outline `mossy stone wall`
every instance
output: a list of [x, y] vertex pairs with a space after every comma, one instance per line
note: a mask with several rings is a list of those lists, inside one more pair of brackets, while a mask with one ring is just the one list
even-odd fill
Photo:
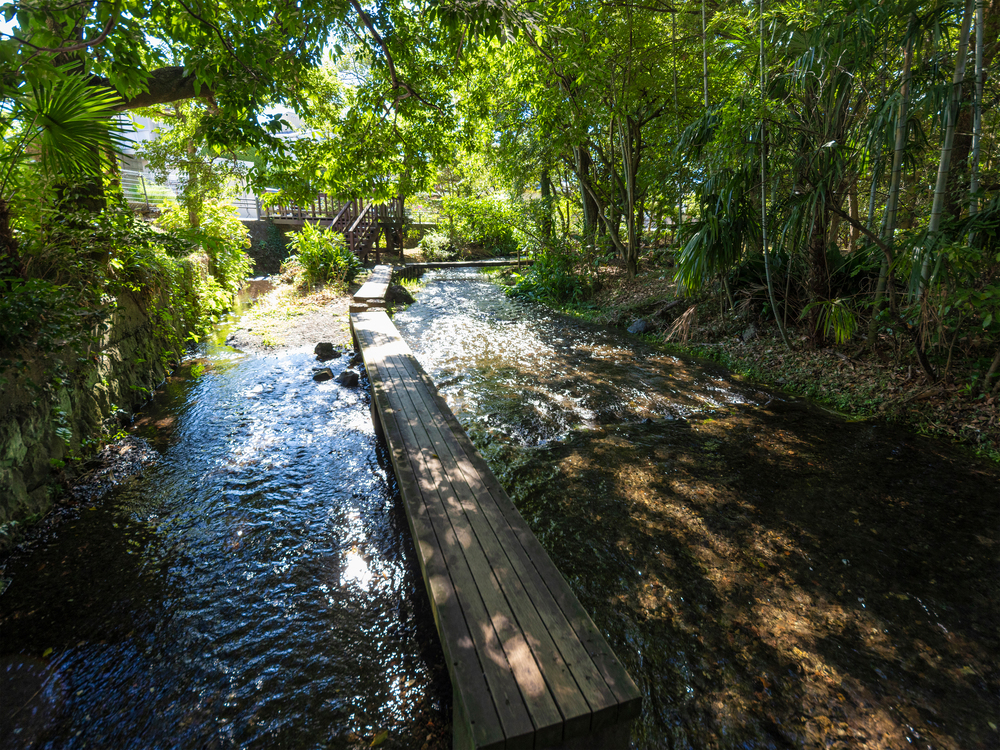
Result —
[[154, 311], [170, 306], [164, 291], [144, 294], [127, 294], [119, 298], [108, 329], [97, 349], [82, 357], [76, 352], [45, 354], [21, 351], [6, 360], [21, 360], [24, 364], [15, 370], [9, 369], [2, 374], [6, 382], [0, 388], [0, 549], [9, 545], [17, 534], [18, 524], [43, 514], [52, 506], [61, 465], [70, 457], [84, 455], [119, 409], [129, 413], [148, 399], [149, 395], [168, 373], [179, 332], [164, 328], [166, 324]]

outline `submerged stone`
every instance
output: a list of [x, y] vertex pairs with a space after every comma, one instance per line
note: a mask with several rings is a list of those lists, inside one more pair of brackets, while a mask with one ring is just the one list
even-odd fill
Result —
[[415, 302], [415, 298], [411, 294], [403, 285], [393, 284], [388, 287], [386, 295], [386, 301], [391, 303], [400, 304], [411, 304]]
[[640, 318], [635, 321], [628, 327], [627, 331], [632, 334], [641, 334], [646, 333], [652, 330], [652, 328], [645, 319]]
[[359, 382], [359, 376], [357, 372], [350, 370], [346, 370], [336, 377], [336, 382], [347, 387], [356, 387]]
[[315, 373], [313, 376], [314, 381], [321, 382], [328, 381], [334, 377], [331, 368], [323, 368]]

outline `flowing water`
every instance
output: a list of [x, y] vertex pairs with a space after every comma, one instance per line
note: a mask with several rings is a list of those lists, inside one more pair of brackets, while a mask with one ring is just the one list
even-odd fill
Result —
[[[11, 583], [0, 599], [0, 748], [365, 748], [387, 730], [385, 748], [444, 747], [450, 712], [450, 689], [394, 481], [381, 462], [364, 391], [312, 380], [314, 357], [306, 350], [275, 357], [246, 357], [218, 348], [210, 357], [186, 363], [141, 415], [139, 432], [156, 447], [141, 474], [123, 482], [102, 502], [85, 504], [32, 553], [13, 557], [5, 571]], [[335, 372], [346, 367], [348, 356], [329, 362]], [[132, 441], [121, 450], [142, 452], [140, 441]]]
[[1000, 470], [950, 447], [885, 425], [850, 421], [801, 401], [735, 379], [712, 365], [673, 358], [630, 337], [506, 299], [498, 288], [471, 272], [431, 273], [417, 303], [395, 316], [397, 325], [645, 694], [644, 712], [632, 735], [636, 748], [1000, 748], [1000, 636]]
[[[732, 377], [718, 368], [665, 355], [627, 336], [512, 301], [475, 273], [431, 273], [417, 303], [396, 316], [397, 324], [645, 694], [644, 711], [632, 734], [635, 748], [998, 748], [1000, 472], [944, 445], [880, 425], [848, 420]], [[249, 358], [221, 350], [185, 365], [144, 413], [138, 431], [156, 450], [128, 441], [117, 450], [140, 455], [141, 474], [123, 482], [102, 502], [85, 503], [33, 551], [10, 559], [4, 575], [12, 581], [0, 601], [0, 747], [25, 748], [446, 748], [451, 691], [393, 482], [373, 435], [364, 392], [312, 381], [311, 353]]]

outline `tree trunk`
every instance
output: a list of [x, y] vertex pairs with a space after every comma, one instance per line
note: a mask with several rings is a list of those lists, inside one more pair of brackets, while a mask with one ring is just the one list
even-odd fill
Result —
[[638, 207], [637, 178], [642, 149], [641, 130], [639, 125], [630, 115], [619, 119], [618, 129], [625, 185], [624, 216], [626, 227], [626, 236], [623, 249], [623, 259], [629, 279], [635, 279], [639, 253], [639, 234], [636, 215]]
[[838, 252], [840, 252], [839, 239], [839, 235], [841, 219], [839, 214], [834, 213], [829, 224], [829, 233], [828, 246], [836, 248]]
[[0, 272], [5, 273], [23, 274], [23, 268], [20, 260], [17, 241], [13, 234], [12, 228], [10, 224], [10, 204], [0, 196], [0, 264], [9, 259], [10, 267], [5, 268], [0, 265]]
[[[856, 222], [860, 222], [860, 213], [858, 203], [857, 178], [851, 180], [848, 192], [848, 196], [849, 212], [852, 219]], [[854, 255], [857, 250], [860, 233], [856, 226], [852, 225], [850, 230], [849, 239], [849, 245], [848, 249], [850, 254]]]
[[945, 132], [941, 150], [934, 196], [930, 220], [927, 232], [928, 246], [923, 249], [919, 283], [922, 297], [926, 295], [932, 281], [931, 266], [932, 247], [940, 230], [941, 221], [946, 206], [951, 164], [962, 94], [974, 0], [965, 0], [965, 7], [963, 12], [959, 46], [957, 51], [951, 89], [946, 104], [945, 121]]
[[976, 7], [975, 30], [976, 45], [975, 50], [975, 92], [973, 108], [972, 159], [970, 166], [970, 214], [978, 214], [978, 198], [980, 149], [982, 130], [982, 107], [984, 76], [984, 55], [985, 37], [984, 0], [980, 1]]
[[[200, 199], [198, 196], [198, 191], [199, 187], [197, 173], [192, 173], [188, 182], [185, 186], [184, 193], [185, 202], [187, 206], [189, 222], [191, 228], [196, 228], [200, 226]], [[196, 148], [193, 141], [188, 141], [187, 146], [187, 152], [189, 157], [193, 162], [196, 152]]]
[[705, 0], [702, 0], [701, 18], [702, 26], [702, 36], [703, 78], [703, 103], [707, 111], [709, 105], [709, 72], [707, 54], [707, 25]]
[[908, 28], [907, 43], [904, 52], [903, 73], [900, 91], [900, 103], [897, 117], [891, 177], [885, 213], [885, 219], [882, 239], [891, 251], [883, 254], [874, 302], [873, 310], [866, 341], [867, 346], [873, 345], [877, 334], [877, 319], [883, 305], [886, 290], [890, 283], [891, 264], [893, 260], [892, 249], [897, 219], [898, 202], [901, 189], [902, 166], [908, 132], [908, 122], [909, 86], [912, 62], [913, 42], [910, 36], [915, 19], [911, 14]]
[[543, 214], [541, 225], [541, 229], [544, 241], [547, 245], [552, 246], [554, 241], [553, 200], [551, 179], [548, 167], [543, 167], [541, 172], [540, 181], [540, 190]]
[[766, 195], [767, 173], [767, 134], [765, 114], [766, 78], [766, 63], [764, 34], [763, 0], [759, 0], [758, 6], [759, 16], [759, 39], [760, 91], [762, 106], [760, 155], [761, 189], [761, 233], [768, 295], [774, 318], [783, 342], [786, 349], [791, 349], [786, 330], [778, 311], [774, 290], [774, 286], [770, 258], [770, 250], [767, 232], [767, 204]]
[[[825, 205], [820, 205], [818, 209], [808, 247], [809, 276], [808, 289], [810, 303], [826, 300], [829, 296], [829, 271], [827, 263], [827, 245], [829, 213]], [[814, 306], [809, 309], [808, 322], [810, 343], [815, 348], [820, 348], [826, 344], [826, 338], [820, 323], [820, 310], [818, 306]]]
[[583, 213], [583, 239], [582, 244], [584, 248], [596, 249], [596, 238], [598, 226], [598, 209], [597, 204], [591, 192], [590, 183], [590, 173], [592, 162], [589, 150], [584, 147], [574, 147], [575, 163], [575, 172], [580, 185], [581, 200]]

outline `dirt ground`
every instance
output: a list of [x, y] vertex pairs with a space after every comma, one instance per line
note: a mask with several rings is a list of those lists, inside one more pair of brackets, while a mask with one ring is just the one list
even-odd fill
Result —
[[225, 340], [227, 344], [247, 353], [269, 353], [327, 342], [344, 347], [351, 346], [348, 313], [351, 295], [361, 284], [352, 285], [346, 292], [335, 289], [324, 289], [308, 294], [302, 294], [290, 286], [279, 284], [261, 294], [237, 321]]

